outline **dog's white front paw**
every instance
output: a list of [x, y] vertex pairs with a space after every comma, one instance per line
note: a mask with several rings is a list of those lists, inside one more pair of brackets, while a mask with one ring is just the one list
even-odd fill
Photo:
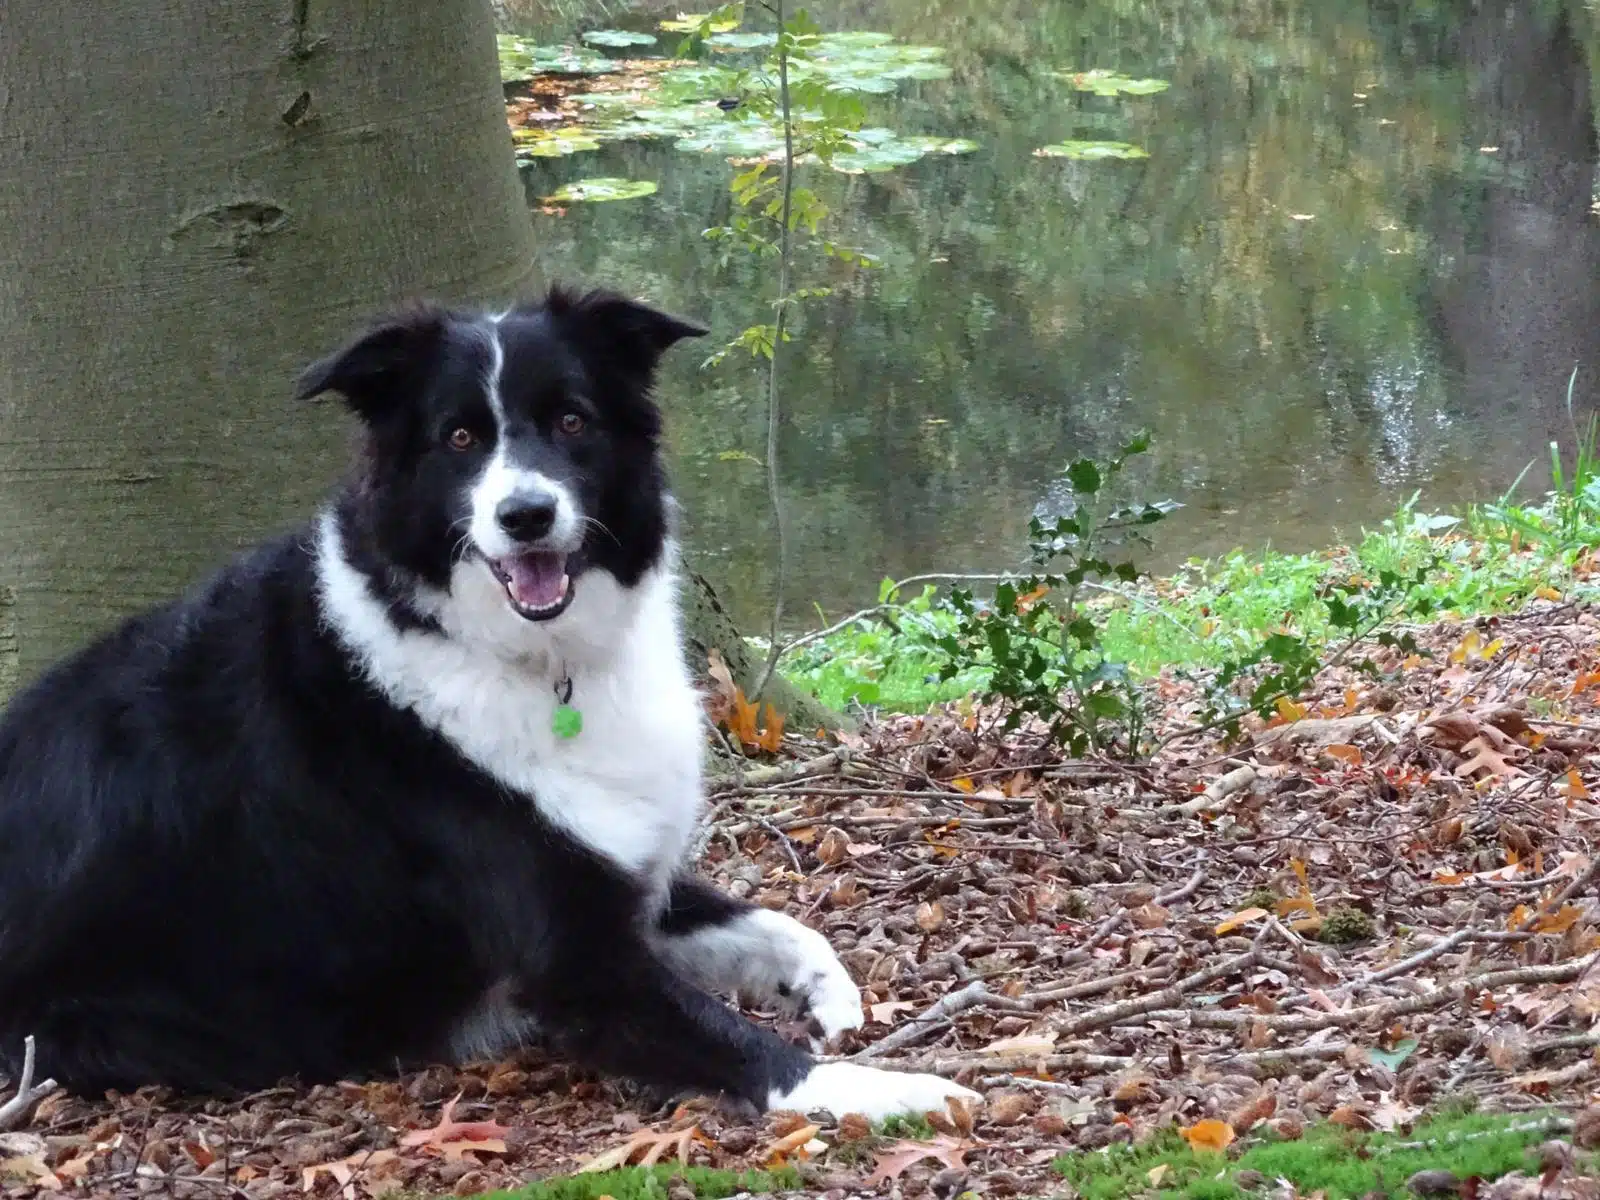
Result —
[[862, 1027], [864, 1014], [857, 986], [824, 937], [815, 931], [789, 918], [784, 918], [786, 925], [784, 932], [791, 942], [794, 960], [777, 990], [786, 1004], [796, 1015], [809, 1014], [827, 1040], [846, 1030]]
[[947, 1096], [980, 1101], [980, 1094], [935, 1075], [902, 1073], [845, 1062], [817, 1064], [795, 1088], [785, 1094], [774, 1089], [769, 1097], [768, 1108], [794, 1110], [806, 1113], [825, 1109], [837, 1118], [849, 1113], [858, 1113], [874, 1121], [893, 1115], [911, 1115], [944, 1110]]

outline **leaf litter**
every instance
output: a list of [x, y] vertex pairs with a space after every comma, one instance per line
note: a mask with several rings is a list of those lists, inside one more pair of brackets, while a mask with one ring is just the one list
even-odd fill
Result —
[[[874, 1064], [943, 1073], [987, 1094], [976, 1111], [929, 1114], [930, 1135], [876, 1134], [850, 1114], [743, 1114], [696, 1098], [663, 1115], [632, 1090], [529, 1049], [505, 1062], [434, 1068], [376, 1082], [276, 1088], [230, 1102], [179, 1098], [159, 1089], [102, 1097], [49, 1096], [0, 1149], [5, 1197], [155, 1192], [175, 1196], [366, 1196], [493, 1190], [617, 1159], [746, 1169], [789, 1163], [809, 1197], [978, 1185], [988, 1195], [1054, 1193], [1053, 1157], [1170, 1132], [1229, 1156], [1266, 1134], [1290, 1138], [1318, 1123], [1401, 1132], [1446, 1099], [1512, 1113], [1562, 1106], [1600, 1143], [1600, 844], [1597, 689], [1577, 682], [1600, 675], [1600, 620], [1580, 607], [1542, 602], [1520, 615], [1416, 630], [1426, 656], [1366, 647], [1387, 680], [1329, 668], [1285, 710], [1228, 743], [1215, 731], [1175, 739], [1148, 764], [1060, 760], [1026, 730], [1000, 735], [997, 715], [973, 704], [868, 721], [859, 732], [816, 740], [791, 733], [711, 776], [712, 806], [698, 868], [732, 894], [794, 914], [825, 933], [860, 986], [870, 1021], [828, 1050]], [[1203, 697], [1176, 676], [1150, 685], [1167, 735], [1195, 720]], [[1332, 942], [1334, 913], [1364, 915], [1366, 933]], [[1517, 771], [1460, 770], [1488, 746]], [[729, 678], [710, 689], [739, 724]], [[804, 1026], [755, 1012], [798, 1041]]]

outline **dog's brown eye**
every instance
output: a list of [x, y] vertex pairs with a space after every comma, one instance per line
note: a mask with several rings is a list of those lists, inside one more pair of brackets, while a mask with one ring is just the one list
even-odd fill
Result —
[[449, 434], [448, 443], [455, 450], [465, 450], [471, 448], [476, 443], [476, 438], [470, 430], [464, 427], [458, 427]]
[[562, 433], [571, 436], [581, 433], [585, 427], [585, 420], [581, 415], [575, 412], [567, 412], [560, 418], [559, 427]]

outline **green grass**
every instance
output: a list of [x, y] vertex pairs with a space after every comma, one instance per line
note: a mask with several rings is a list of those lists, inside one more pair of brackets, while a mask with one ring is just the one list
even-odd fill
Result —
[[[1585, 552], [1600, 545], [1600, 486], [1582, 445], [1573, 470], [1558, 478], [1564, 488], [1538, 504], [1518, 507], [1509, 497], [1458, 516], [1423, 514], [1409, 504], [1350, 546], [1312, 554], [1288, 554], [1270, 549], [1190, 562], [1172, 576], [1098, 594], [1092, 605], [1108, 659], [1126, 664], [1136, 676], [1149, 677], [1163, 668], [1204, 669], [1246, 655], [1270, 633], [1284, 630], [1318, 639], [1331, 637], [1327, 609], [1317, 597], [1328, 583], [1376, 577], [1383, 570], [1407, 576], [1436, 557], [1439, 561], [1417, 596], [1436, 602], [1449, 598], [1448, 615], [1467, 617], [1515, 610], [1542, 588], [1553, 588], [1564, 595], [1593, 596], [1600, 590], [1576, 578], [1573, 568]], [[915, 712], [983, 690], [988, 675], [980, 662], [947, 682], [936, 679], [943, 656], [935, 640], [955, 627], [931, 588], [887, 614], [863, 618], [825, 639], [796, 649], [783, 663], [785, 675], [836, 709], [856, 704]]]
[[678, 1164], [661, 1164], [650, 1167], [630, 1167], [607, 1171], [557, 1177], [539, 1181], [519, 1189], [482, 1194], [482, 1200], [595, 1200], [606, 1195], [618, 1200], [665, 1200], [671, 1184], [681, 1181], [689, 1185], [702, 1200], [716, 1200], [742, 1192], [759, 1193], [798, 1188], [801, 1184], [798, 1173], [791, 1168], [741, 1172]]
[[[1298, 1140], [1257, 1140], [1238, 1153], [1222, 1154], [1192, 1150], [1176, 1130], [1166, 1130], [1139, 1147], [1116, 1145], [1103, 1152], [1074, 1153], [1057, 1159], [1054, 1166], [1085, 1200], [1116, 1200], [1136, 1196], [1162, 1200], [1232, 1200], [1252, 1194], [1236, 1182], [1239, 1171], [1256, 1171], [1270, 1184], [1279, 1177], [1291, 1181], [1300, 1194], [1323, 1193], [1328, 1200], [1350, 1200], [1375, 1192], [1393, 1196], [1405, 1195], [1405, 1181], [1418, 1170], [1447, 1169], [1461, 1178], [1476, 1175], [1492, 1181], [1515, 1169], [1537, 1175], [1534, 1148], [1555, 1134], [1536, 1126], [1540, 1114], [1496, 1115], [1462, 1114], [1433, 1118], [1405, 1134], [1360, 1134], [1338, 1126], [1320, 1125]], [[1151, 1171], [1166, 1166], [1157, 1184], [1151, 1184]], [[1587, 1172], [1596, 1168], [1592, 1157], [1579, 1165]]]

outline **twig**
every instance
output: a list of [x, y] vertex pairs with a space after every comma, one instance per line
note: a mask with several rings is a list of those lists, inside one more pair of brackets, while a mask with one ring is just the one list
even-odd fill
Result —
[[833, 773], [850, 760], [850, 750], [842, 747], [808, 760], [786, 762], [741, 771], [737, 776], [725, 775], [708, 777], [706, 783], [709, 792], [720, 794], [727, 791], [756, 789], [794, 780]]
[[1186, 1022], [1196, 1028], [1232, 1029], [1257, 1025], [1279, 1032], [1307, 1032], [1321, 1029], [1383, 1024], [1401, 1016], [1438, 1009], [1473, 993], [1516, 984], [1572, 982], [1600, 958], [1600, 951], [1566, 963], [1483, 972], [1429, 992], [1381, 1003], [1331, 1012], [1303, 1014], [1266, 1014], [1239, 1011], [1170, 1009], [1132, 1010], [1117, 1019], [1119, 1023], [1127, 1023], [1130, 1016], [1142, 1016], [1144, 1022], [1155, 1020]]
[[1169, 968], [1164, 965], [1137, 969], [1069, 985], [1026, 994], [1019, 999], [1036, 1009], [1048, 1004], [1095, 995], [1116, 989], [1126, 984], [1147, 984], [1170, 974]]
[[957, 1013], [974, 1007], [987, 1006], [1013, 1011], [1028, 1011], [1029, 1006], [1022, 1002], [993, 994], [980, 979], [946, 995], [929, 1008], [883, 1038], [852, 1057], [858, 1060], [871, 1060], [916, 1041]]
[[1211, 782], [1201, 795], [1181, 804], [1172, 806], [1166, 811], [1194, 815], [1204, 811], [1219, 811], [1229, 806], [1234, 795], [1250, 787], [1257, 779], [1257, 769], [1252, 765], [1246, 764], [1224, 774]]
[[1537, 922], [1542, 914], [1549, 911], [1559, 911], [1564, 904], [1580, 891], [1588, 887], [1600, 873], [1600, 856], [1596, 856], [1565, 888], [1546, 904], [1540, 906], [1517, 926], [1518, 932], [1530, 930]]
[[[1092, 931], [1083, 949], [1067, 956], [1062, 962], [1063, 966], [1075, 965], [1087, 960], [1096, 946], [1129, 919], [1128, 910], [1124, 908], [1105, 919]], [[1172, 892], [1157, 896], [1153, 903], [1162, 907], [1191, 897], [1205, 878], [1204, 866], [1196, 869], [1184, 884]]]
[[906, 1068], [950, 1077], [972, 1068], [996, 1072], [1031, 1071], [1041, 1067], [1053, 1074], [1072, 1072], [1102, 1072], [1123, 1070], [1140, 1061], [1134, 1057], [1083, 1052], [1079, 1053], [1003, 1056], [979, 1054], [903, 1061]]
[[1129, 1018], [1173, 1005], [1196, 987], [1247, 969], [1259, 962], [1262, 944], [1269, 929], [1263, 929], [1250, 950], [1219, 963], [1193, 972], [1159, 991], [1131, 1000], [1100, 1007], [1058, 1026], [1056, 1030], [1060, 1036], [1070, 1036], [1126, 1022]]
[[785, 35], [784, 0], [776, 0], [773, 6], [777, 33], [776, 52], [779, 75], [779, 95], [784, 138], [784, 158], [781, 166], [782, 186], [779, 214], [779, 273], [771, 355], [769, 360], [766, 465], [776, 544], [776, 565], [768, 656], [751, 700], [759, 701], [775, 671], [782, 649], [779, 637], [788, 564], [788, 552], [777, 459], [780, 422], [779, 393], [779, 358], [784, 340], [788, 313], [792, 256], [792, 210], [794, 159], [793, 127], [789, 81], [789, 50]]
[[34, 1037], [28, 1034], [24, 1039], [24, 1058], [15, 1096], [0, 1106], [0, 1131], [8, 1130], [22, 1124], [30, 1114], [35, 1104], [56, 1090], [58, 1086], [53, 1078], [48, 1078], [37, 1084], [33, 1083], [36, 1050]]

